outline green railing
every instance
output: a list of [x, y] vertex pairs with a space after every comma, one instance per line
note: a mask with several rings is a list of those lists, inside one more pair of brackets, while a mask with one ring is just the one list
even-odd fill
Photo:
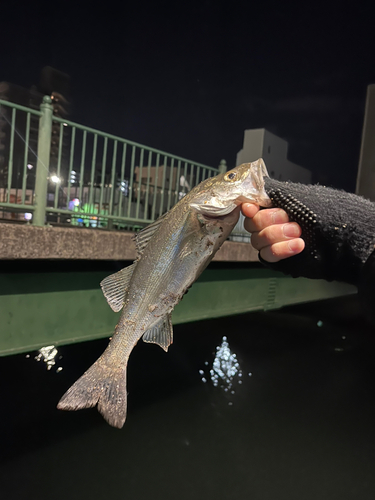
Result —
[[[0, 207], [4, 209], [12, 209], [29, 212], [35, 210], [34, 196], [35, 184], [35, 173], [37, 165], [37, 128], [42, 116], [41, 112], [8, 102], [0, 100]], [[35, 167], [32, 173], [31, 167]]]
[[194, 186], [206, 178], [226, 170], [225, 160], [221, 162], [219, 168], [214, 168], [87, 127], [54, 116], [51, 98], [45, 95], [39, 111], [0, 100], [0, 209], [4, 218], [19, 220], [30, 219], [34, 225], [42, 226], [47, 223], [67, 224], [115, 229], [141, 227], [151, 222], [169, 209]]

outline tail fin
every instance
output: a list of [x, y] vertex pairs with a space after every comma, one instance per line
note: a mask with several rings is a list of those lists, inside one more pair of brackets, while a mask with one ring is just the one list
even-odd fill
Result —
[[114, 368], [108, 366], [103, 362], [103, 358], [99, 358], [68, 390], [63, 396], [59, 402], [57, 408], [64, 410], [76, 410], [93, 407], [97, 404], [98, 410], [109, 424], [120, 429], [123, 426], [126, 418], [127, 403], [126, 380], [126, 366], [122, 366]]

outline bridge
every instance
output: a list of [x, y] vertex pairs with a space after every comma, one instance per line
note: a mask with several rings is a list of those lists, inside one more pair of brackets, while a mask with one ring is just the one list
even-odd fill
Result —
[[[135, 257], [133, 234], [168, 210], [195, 185], [208, 177], [227, 170], [223, 160], [217, 169], [53, 116], [53, 104], [47, 95], [39, 111], [0, 100], [0, 193], [0, 316], [1, 320], [0, 355], [28, 352], [49, 345], [59, 345], [111, 336], [119, 315], [113, 313], [102, 294], [99, 284], [104, 277], [130, 264]], [[335, 297], [356, 292], [353, 286], [319, 280], [293, 279], [262, 267], [244, 231], [237, 226], [230, 241], [226, 241], [209, 266], [175, 310], [172, 319], [175, 324], [252, 311], [278, 308], [286, 305]]]

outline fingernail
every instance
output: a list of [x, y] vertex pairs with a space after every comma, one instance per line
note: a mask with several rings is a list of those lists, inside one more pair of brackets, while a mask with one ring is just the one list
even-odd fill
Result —
[[299, 229], [297, 225], [293, 223], [289, 224], [288, 222], [288, 224], [284, 224], [283, 229], [283, 234], [287, 237], [298, 237], [300, 234]]
[[299, 253], [301, 250], [301, 243], [299, 239], [295, 239], [288, 242], [289, 249], [294, 253]]
[[276, 209], [271, 215], [271, 219], [273, 224], [280, 224], [288, 221], [288, 217], [285, 211], [284, 211], [280, 209]]

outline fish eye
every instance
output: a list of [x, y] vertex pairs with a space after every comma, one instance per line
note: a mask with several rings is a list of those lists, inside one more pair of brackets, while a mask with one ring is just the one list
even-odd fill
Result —
[[231, 172], [229, 173], [225, 176], [225, 180], [228, 180], [232, 181], [236, 179], [237, 175], [235, 172]]

